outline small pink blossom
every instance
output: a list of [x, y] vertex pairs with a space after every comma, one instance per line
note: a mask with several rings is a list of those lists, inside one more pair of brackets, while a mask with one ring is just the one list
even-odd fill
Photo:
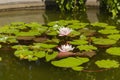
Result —
[[61, 27], [58, 32], [59, 34], [59, 36], [65, 36], [69, 34], [71, 34], [69, 33], [73, 30], [72, 29], [65, 27]]
[[73, 50], [75, 48], [71, 46], [73, 45], [65, 44], [67, 45], [61, 45], [61, 47], [58, 47], [58, 50], [61, 52], [68, 52]]

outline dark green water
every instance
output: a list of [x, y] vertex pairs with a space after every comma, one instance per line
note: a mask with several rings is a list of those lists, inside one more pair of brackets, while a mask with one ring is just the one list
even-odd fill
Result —
[[[26, 60], [20, 60], [13, 55], [13, 52], [15, 52], [8, 47], [10, 46], [4, 46], [4, 48], [0, 49], [0, 56], [2, 57], [2, 61], [0, 63], [0, 80], [120, 80], [120, 68], [114, 69], [107, 69], [109, 70], [101, 69], [97, 68], [97, 67], [94, 63], [94, 61], [101, 59], [112, 59], [116, 60], [120, 62], [120, 57], [112, 56], [111, 56], [107, 54], [102, 50], [96, 54], [98, 55], [93, 57], [92, 57], [91, 61], [87, 64], [84, 64], [84, 66], [86, 66], [84, 71], [80, 72], [74, 71], [70, 69], [60, 68], [55, 67], [43, 59], [35, 62], [30, 62]], [[62, 19], [77, 19], [81, 21], [82, 22], [91, 22], [90, 19], [89, 17], [88, 19], [88, 14], [81, 13], [77, 13], [73, 15], [69, 13], [70, 14], [66, 13], [65, 15], [58, 13], [60, 12], [52, 11], [45, 11], [35, 10], [33, 11], [20, 11], [2, 12], [0, 14], [0, 25], [8, 24], [12, 22], [22, 21], [25, 22], [39, 22], [43, 24], [48, 22], [57, 20]], [[106, 22], [112, 25], [116, 25], [119, 26], [120, 24], [117, 24], [117, 20], [120, 18], [112, 20], [114, 19], [112, 19], [108, 16], [104, 14], [104, 15], [98, 13], [94, 13], [97, 14], [94, 16], [92, 16], [96, 19], [93, 19], [92, 18], [92, 22], [98, 21], [101, 22]], [[97, 17], [95, 18], [95, 16]]]

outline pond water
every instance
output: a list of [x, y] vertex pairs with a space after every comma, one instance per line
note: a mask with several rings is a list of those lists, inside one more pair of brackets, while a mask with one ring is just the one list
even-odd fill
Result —
[[[9, 45], [3, 45], [3, 48], [0, 49], [0, 56], [2, 57], [2, 61], [0, 63], [0, 80], [120, 80], [120, 67], [115, 69], [103, 69], [97, 68], [97, 67], [93, 62], [102, 58], [106, 59], [110, 58], [111, 59], [118, 60], [116, 61], [120, 62], [120, 58], [116, 56], [110, 56], [106, 54], [104, 54], [104, 50], [101, 49], [97, 56], [91, 57], [93, 58], [89, 63], [84, 65], [85, 67], [86, 65], [85, 70], [81, 71], [74, 71], [70, 69], [63, 68], [59, 68], [52, 65], [50, 64], [52, 63], [47, 62], [43, 59], [33, 62], [35, 61], [32, 61], [30, 62], [26, 60], [20, 60], [13, 55], [14, 51], [9, 48]], [[1, 12], [0, 15], [0, 24], [1, 26], [13, 22], [27, 22], [25, 23], [34, 22], [38, 22], [42, 24], [44, 24], [48, 22], [57, 20], [62, 19], [76, 19], [81, 21], [82, 22], [94, 22], [96, 21], [101, 22], [105, 22], [112, 25], [116, 25], [119, 26], [120, 24], [117, 24], [117, 20], [120, 18], [114, 20], [110, 18], [110, 16], [99, 14], [101, 13], [95, 13], [98, 11], [93, 12], [89, 14], [79, 13], [77, 13], [72, 15], [69, 13], [64, 14], [66, 15], [61, 14], [58, 12], [54, 10], [55, 11], [49, 11], [31, 10], [27, 10], [25, 11], [19, 11]], [[92, 19], [89, 17], [93, 16], [96, 19]], [[93, 15], [94, 13], [96, 15]], [[119, 46], [119, 43], [118, 44]]]

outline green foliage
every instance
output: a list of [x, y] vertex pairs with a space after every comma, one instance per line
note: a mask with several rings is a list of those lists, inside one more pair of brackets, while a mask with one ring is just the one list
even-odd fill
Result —
[[80, 39], [82, 40], [78, 39], [80, 40], [74, 40], [69, 42], [70, 44], [77, 45], [83, 45], [88, 43], [88, 41], [84, 40]]
[[109, 25], [106, 23], [97, 22], [90, 24], [95, 27], [100, 27], [104, 28], [104, 27]]
[[89, 60], [88, 58], [84, 58], [76, 57], [78, 58], [71, 57], [69, 57], [67, 58], [55, 61], [50, 62], [55, 66], [60, 67], [64, 67], [69, 68], [76, 67], [83, 64], [84, 63], [88, 62]]
[[0, 38], [0, 42], [3, 43], [9, 43], [7, 44], [12, 43], [18, 43], [18, 42], [15, 36], [9, 36], [1, 35]]
[[2, 58], [0, 56], [0, 61], [2, 61]]
[[91, 45], [81, 45], [76, 47], [81, 51], [84, 51], [82, 50], [87, 51], [97, 50], [97, 48], [95, 46]]
[[85, 7], [84, 0], [56, 0], [57, 5], [58, 4], [61, 11], [65, 11], [65, 10], [69, 11], [73, 11], [80, 10], [85, 11]]
[[101, 38], [92, 38], [94, 44], [101, 45], [112, 45], [116, 43], [116, 40], [109, 39]]
[[40, 45], [41, 48], [47, 48], [47, 49], [56, 47], [58, 45], [51, 44], [47, 45], [49, 44], [39, 43], [38, 43], [36, 44]]
[[35, 51], [34, 56], [39, 57], [37, 58], [41, 58], [45, 57], [46, 53], [45, 51]]
[[26, 45], [15, 45], [11, 47], [14, 49], [21, 50], [28, 50], [30, 48]]
[[120, 5], [119, 0], [100, 0], [101, 6], [105, 6], [106, 4], [106, 8], [111, 14], [112, 12], [112, 18], [118, 17], [117, 16], [120, 10]]
[[104, 34], [112, 34], [119, 33], [119, 31], [115, 29], [101, 29], [103, 30], [99, 30], [98, 32]]
[[108, 48], [106, 51], [108, 54], [120, 56], [120, 47], [110, 47], [112, 48]]
[[120, 39], [120, 34], [112, 34], [114, 35], [109, 35], [107, 36], [109, 39], [118, 40]]
[[100, 60], [95, 62], [96, 65], [101, 68], [118, 68], [119, 67], [119, 63], [117, 61], [113, 60], [106, 59], [108, 60]]
[[58, 54], [58, 52], [53, 52], [52, 54], [48, 54], [47, 52], [45, 59], [46, 57], [46, 61], [51, 61], [49, 60], [55, 59]]
[[84, 67], [80, 66], [76, 66], [78, 67], [72, 67], [73, 70], [78, 71], [82, 71]]
[[0, 49], [2, 46], [3, 45], [0, 45]]

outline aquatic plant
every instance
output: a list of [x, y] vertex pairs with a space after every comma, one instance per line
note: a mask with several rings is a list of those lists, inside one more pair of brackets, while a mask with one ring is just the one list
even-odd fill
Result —
[[66, 36], [71, 33], [72, 29], [65, 27], [61, 27], [58, 32], [59, 34], [59, 36]]
[[84, 58], [78, 57], [77, 58], [73, 57], [69, 57], [67, 58], [55, 61], [51, 61], [51, 65], [52, 64], [55, 66], [59, 67], [63, 67], [70, 68], [79, 66], [83, 64], [84, 63], [88, 62], [90, 60], [88, 58]]
[[120, 56], [120, 47], [111, 47], [110, 49], [109, 47], [106, 51], [107, 53], [113, 55]]
[[119, 30], [115, 29], [104, 29], [97, 31], [102, 34], [112, 34], [119, 33]]
[[112, 45], [116, 43], [118, 41], [115, 40], [103, 38], [92, 38], [93, 43], [99, 45]]
[[[116, 46], [117, 49], [115, 49], [109, 50], [111, 49], [107, 47], [106, 53], [108, 53], [114, 55], [118, 55], [118, 57], [120, 53], [118, 46], [119, 48], [119, 31], [116, 27], [108, 25], [109, 24], [103, 23], [81, 23], [80, 21], [76, 20], [59, 20], [61, 21], [57, 21], [51, 22], [45, 25], [42, 25], [38, 23], [32, 22], [34, 23], [11, 23], [11, 24], [1, 28], [0, 29], [2, 29], [2, 31], [0, 31], [0, 37], [1, 47], [3, 42], [4, 43], [10, 44], [12, 43], [16, 43], [19, 45], [11, 44], [13, 45], [12, 48], [14, 51], [14, 55], [19, 58], [21, 59], [25, 59], [29, 61], [35, 61], [40, 59], [43, 58], [47, 61], [45, 62], [49, 62], [55, 66], [60, 67], [70, 68], [76, 71], [80, 71], [84, 69], [85, 68], [81, 65], [83, 64], [89, 62], [87, 61], [94, 59], [92, 58], [95, 54], [97, 56], [99, 52], [99, 50], [98, 45], [103, 46], [110, 45], [109, 47], [113, 48], [115, 48], [110, 46]], [[111, 65], [106, 67], [101, 67], [101, 65], [100, 64], [100, 68], [111, 68], [114, 66], [109, 63], [109, 62], [105, 62]], [[102, 35], [101, 32], [102, 30], [110, 30], [105, 33], [105, 37], [103, 33]], [[98, 66], [99, 67], [100, 62], [95, 62]], [[29, 43], [25, 43], [22, 46], [23, 42], [30, 42], [30, 45]], [[113, 30], [117, 30], [115, 32], [109, 32]], [[31, 36], [31, 40], [30, 38]]]
[[72, 47], [72, 45], [67, 44], [65, 45], [61, 45], [61, 47], [58, 47], [58, 50], [61, 52], [67, 52], [71, 51], [76, 47]]
[[96, 65], [101, 68], [118, 68], [119, 67], [119, 63], [117, 61], [113, 60], [106, 59], [108, 60], [99, 60], [95, 62]]
[[95, 46], [91, 45], [81, 45], [76, 47], [81, 51], [88, 51], [97, 50], [97, 48]]
[[69, 41], [70, 44], [77, 45], [83, 45], [88, 43], [88, 41], [82, 39], [78, 39], [78, 40]]
[[0, 61], [2, 61], [2, 57], [0, 57]]
[[107, 36], [109, 39], [118, 40], [120, 39], [120, 34], [112, 34], [114, 35], [109, 35]]

